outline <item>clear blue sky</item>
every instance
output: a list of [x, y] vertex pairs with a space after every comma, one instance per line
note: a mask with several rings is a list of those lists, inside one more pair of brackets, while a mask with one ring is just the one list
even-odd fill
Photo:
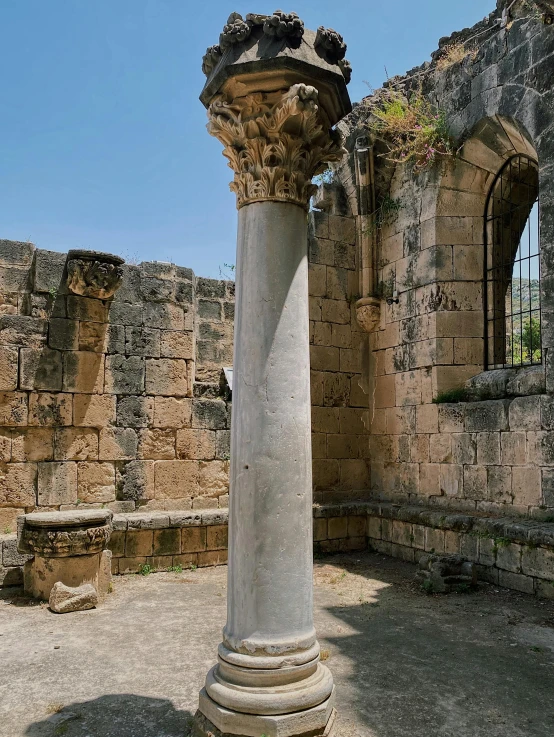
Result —
[[[236, 199], [227, 189], [232, 174], [221, 154], [221, 145], [205, 132], [205, 110], [198, 100], [204, 81], [200, 62], [207, 46], [215, 43], [230, 11], [272, 13], [278, 1], [214, 0], [0, 0], [2, 110], [0, 114], [0, 238], [33, 241], [38, 247], [62, 251], [75, 247], [108, 251], [139, 260], [168, 260], [193, 268], [198, 275], [217, 277], [223, 262], [235, 263]], [[439, 37], [475, 23], [494, 8], [494, 0], [388, 0], [297, 0], [282, 9], [297, 11], [308, 27], [331, 26], [344, 35], [354, 72], [350, 93], [354, 101], [367, 94], [366, 82], [377, 88], [385, 78], [384, 66], [391, 77], [427, 60]]]

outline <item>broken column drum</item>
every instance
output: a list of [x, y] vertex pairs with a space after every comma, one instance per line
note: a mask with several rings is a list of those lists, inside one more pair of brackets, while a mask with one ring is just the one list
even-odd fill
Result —
[[111, 554], [107, 549], [112, 529], [112, 514], [110, 510], [99, 509], [78, 511], [74, 510], [40, 513], [32, 513], [21, 516], [18, 531], [18, 552], [35, 555], [25, 564], [24, 581], [25, 591], [36, 598], [48, 600], [53, 587], [58, 581], [69, 587], [78, 587], [86, 583], [93, 585], [101, 600], [107, 592], [111, 576]]
[[307, 208], [315, 189], [311, 179], [344, 154], [339, 135], [332, 127], [351, 109], [346, 87], [350, 72], [341, 35], [329, 29], [307, 30], [296, 14], [277, 11], [272, 16], [232, 14], [217, 46], [209, 48], [202, 64], [208, 80], [200, 98], [208, 109], [208, 132], [220, 140], [235, 176], [230, 188], [236, 193], [239, 212], [236, 275], [237, 296], [235, 329], [229, 535], [228, 613], [217, 665], [208, 673], [196, 720], [196, 731], [269, 737], [324, 733], [334, 716], [332, 675], [320, 662], [312, 611], [312, 495], [307, 236]]

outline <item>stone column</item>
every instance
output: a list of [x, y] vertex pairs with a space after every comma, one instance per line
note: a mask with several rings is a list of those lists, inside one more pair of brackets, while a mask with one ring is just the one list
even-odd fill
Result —
[[[239, 217], [236, 275], [237, 295], [235, 325], [229, 536], [228, 613], [216, 664], [207, 675], [196, 718], [196, 732], [275, 737], [324, 734], [334, 716], [332, 675], [320, 661], [312, 610], [312, 489], [307, 237], [307, 211], [313, 191], [312, 177], [344, 154], [337, 134], [330, 128], [345, 111], [343, 72], [336, 62], [324, 61], [327, 51], [317, 52], [319, 38], [345, 46], [338, 35], [321, 29], [317, 35], [306, 31], [297, 16], [278, 12], [271, 16], [231, 16], [220, 40], [219, 54], [209, 49], [210, 74], [202, 99], [208, 106], [209, 132], [224, 144], [224, 154], [235, 174], [231, 189], [236, 193]], [[293, 50], [301, 52], [302, 64], [291, 72], [288, 68]], [[343, 82], [334, 95], [332, 83]], [[281, 37], [271, 30], [283, 28]]]

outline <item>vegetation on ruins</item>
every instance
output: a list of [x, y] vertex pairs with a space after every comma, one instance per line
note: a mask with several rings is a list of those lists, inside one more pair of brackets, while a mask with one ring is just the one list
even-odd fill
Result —
[[432, 400], [434, 404], [449, 403], [456, 403], [463, 402], [468, 400], [468, 395], [467, 390], [463, 387], [456, 388], [450, 389], [440, 393]]
[[390, 197], [388, 194], [383, 197], [374, 214], [374, 218], [372, 224], [372, 229], [379, 230], [393, 223], [402, 207], [400, 199]]
[[219, 266], [219, 273], [221, 278], [227, 281], [234, 281], [235, 279], [236, 265], [227, 263], [224, 262], [222, 266]]
[[468, 55], [473, 61], [477, 54], [477, 49], [467, 48], [464, 43], [452, 43], [442, 48], [442, 54], [436, 64], [436, 69], [439, 71], [443, 71], [456, 64], [462, 62]]
[[380, 105], [372, 109], [372, 115], [368, 123], [369, 130], [387, 143], [387, 151], [383, 156], [396, 163], [413, 163], [415, 171], [421, 171], [430, 168], [439, 157], [455, 155], [455, 150], [448, 129], [445, 113], [427, 100], [420, 89], [411, 93], [408, 97], [399, 91], [391, 89], [384, 90]]
[[507, 355], [514, 364], [538, 363], [542, 360], [541, 341], [541, 327], [539, 318], [533, 316], [523, 321], [511, 318], [516, 323], [513, 327], [513, 332], [510, 331], [506, 338], [506, 349]]

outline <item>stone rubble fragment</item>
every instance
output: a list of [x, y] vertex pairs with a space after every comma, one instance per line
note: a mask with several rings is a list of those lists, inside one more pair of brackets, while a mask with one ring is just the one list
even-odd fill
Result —
[[65, 585], [61, 582], [57, 582], [52, 588], [49, 601], [49, 606], [52, 611], [56, 613], [64, 613], [91, 609], [97, 606], [98, 602], [98, 596], [96, 590], [92, 584], [86, 584], [76, 587], [70, 587]]

